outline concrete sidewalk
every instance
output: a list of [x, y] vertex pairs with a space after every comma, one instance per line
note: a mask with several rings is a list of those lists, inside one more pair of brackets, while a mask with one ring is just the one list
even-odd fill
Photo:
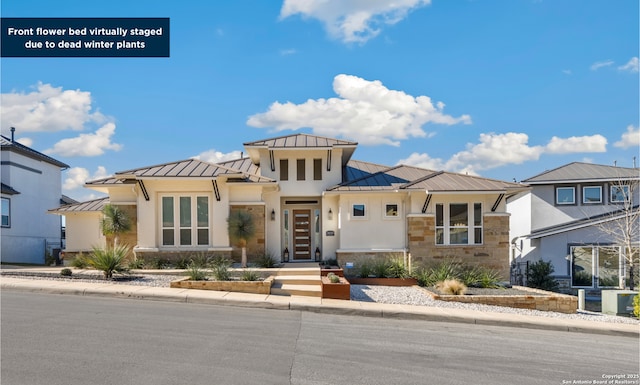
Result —
[[43, 280], [6, 276], [2, 276], [0, 286], [1, 290], [57, 294], [120, 298], [192, 303], [227, 306], [254, 307], [269, 309], [311, 311], [311, 312], [413, 320], [464, 323], [483, 325], [502, 326], [622, 336], [639, 338], [640, 334], [640, 325], [624, 324], [562, 319], [527, 315], [485, 312], [473, 310], [405, 305], [385, 304], [365, 302], [336, 300], [296, 296], [282, 296], [186, 289], [101, 283], [76, 282], [57, 280]]

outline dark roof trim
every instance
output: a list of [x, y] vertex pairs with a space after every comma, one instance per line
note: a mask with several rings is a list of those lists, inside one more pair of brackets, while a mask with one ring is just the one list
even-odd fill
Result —
[[2, 150], [16, 151], [15, 152], [33, 159], [46, 162], [59, 167], [63, 169], [68, 169], [70, 166], [64, 163], [19, 143], [8, 138], [3, 135], [0, 135], [0, 142]]

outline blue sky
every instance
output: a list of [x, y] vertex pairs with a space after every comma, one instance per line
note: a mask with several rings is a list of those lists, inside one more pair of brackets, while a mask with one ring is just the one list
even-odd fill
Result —
[[179, 1], [88, 1], [2, 0], [2, 17], [170, 17], [171, 58], [1, 58], [1, 132], [7, 137], [11, 126], [16, 127], [16, 139], [71, 165], [63, 174], [63, 194], [82, 200], [98, 196], [81, 185], [88, 179], [104, 177], [119, 171], [194, 157], [215, 162], [239, 156], [243, 142], [300, 132], [354, 140], [361, 143], [353, 158], [389, 165], [401, 163], [473, 174], [510, 181], [521, 180], [570, 162], [581, 161], [631, 167], [640, 146], [638, 56], [639, 45], [638, 0], [383, 0]]

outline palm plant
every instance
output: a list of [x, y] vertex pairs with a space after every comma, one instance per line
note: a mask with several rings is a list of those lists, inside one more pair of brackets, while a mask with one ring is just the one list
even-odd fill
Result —
[[125, 211], [114, 205], [108, 204], [103, 207], [103, 218], [101, 221], [101, 229], [105, 235], [114, 235], [114, 248], [117, 247], [120, 234], [130, 231], [132, 226], [131, 221]]
[[241, 261], [241, 267], [247, 267], [247, 263], [246, 246], [248, 241], [253, 238], [256, 232], [255, 224], [252, 216], [249, 212], [242, 210], [232, 211], [229, 216], [228, 221], [228, 233], [231, 241], [237, 244], [241, 249], [242, 254]]
[[129, 250], [127, 246], [115, 246], [112, 249], [111, 247], [103, 248], [94, 247], [93, 251], [87, 260], [88, 264], [92, 267], [103, 272], [106, 279], [111, 279], [114, 273], [124, 273], [128, 271], [128, 269], [125, 264], [125, 260]]

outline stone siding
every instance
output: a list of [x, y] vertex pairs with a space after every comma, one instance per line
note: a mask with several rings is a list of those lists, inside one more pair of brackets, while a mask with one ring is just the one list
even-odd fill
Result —
[[409, 250], [412, 256], [413, 267], [432, 264], [449, 259], [453, 259], [470, 266], [480, 266], [491, 269], [496, 270], [504, 280], [508, 280], [510, 271], [509, 260], [509, 215], [486, 215], [483, 219], [483, 245], [435, 245], [435, 216], [417, 216], [408, 218], [408, 228]]

